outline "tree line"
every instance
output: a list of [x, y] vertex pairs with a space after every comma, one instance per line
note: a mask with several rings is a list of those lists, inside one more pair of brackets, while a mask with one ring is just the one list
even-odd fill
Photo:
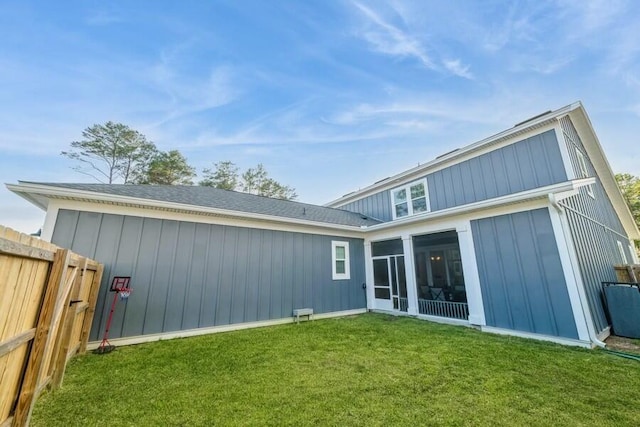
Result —
[[[85, 129], [82, 133], [83, 140], [70, 142], [71, 149], [60, 153], [78, 163], [73, 169], [102, 183], [146, 184], [153, 185], [194, 185], [196, 170], [178, 150], [161, 151], [141, 133], [123, 124], [109, 121], [104, 124], [96, 124]], [[294, 188], [282, 184], [270, 177], [263, 165], [259, 164], [242, 172], [232, 161], [221, 161], [213, 164], [213, 168], [205, 168], [202, 172], [203, 179], [199, 181], [198, 185], [243, 192], [281, 199], [293, 200], [298, 197]]]

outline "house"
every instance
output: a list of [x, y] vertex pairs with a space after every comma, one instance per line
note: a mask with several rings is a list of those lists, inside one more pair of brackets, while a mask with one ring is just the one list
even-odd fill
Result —
[[601, 297], [601, 281], [615, 281], [613, 265], [635, 261], [632, 244], [640, 235], [621, 194], [583, 106], [577, 103], [533, 118], [503, 132], [320, 206], [201, 187], [184, 187], [20, 182], [7, 188], [47, 211], [42, 237], [106, 264], [91, 340], [98, 340], [109, 308], [108, 284], [113, 276], [132, 276], [133, 292], [125, 307], [116, 311], [112, 333], [115, 342], [127, 343], [289, 322], [295, 308], [313, 308], [315, 317], [328, 317], [374, 310], [415, 316], [424, 319], [476, 327], [488, 331], [589, 347], [600, 343], [610, 332]]

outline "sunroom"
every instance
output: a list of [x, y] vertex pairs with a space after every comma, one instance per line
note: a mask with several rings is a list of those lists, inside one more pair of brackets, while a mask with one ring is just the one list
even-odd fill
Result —
[[[455, 230], [414, 236], [409, 239], [393, 239], [371, 242], [371, 264], [373, 284], [373, 309], [388, 311], [406, 312], [412, 314], [441, 317], [452, 319], [467, 320], [469, 315], [464, 277], [457, 232]], [[409, 256], [410, 262], [406, 261]]]

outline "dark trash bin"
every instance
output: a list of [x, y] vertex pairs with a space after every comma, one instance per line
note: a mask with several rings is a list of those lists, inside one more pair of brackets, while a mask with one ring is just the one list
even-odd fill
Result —
[[640, 284], [604, 283], [604, 295], [614, 334], [618, 336], [633, 338], [640, 338]]

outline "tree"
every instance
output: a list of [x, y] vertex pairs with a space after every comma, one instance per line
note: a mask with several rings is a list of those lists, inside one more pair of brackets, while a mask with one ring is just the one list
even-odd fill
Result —
[[147, 140], [145, 136], [123, 124], [109, 121], [103, 125], [97, 124], [87, 128], [82, 132], [83, 140], [71, 142], [71, 150], [61, 152], [61, 154], [73, 160], [79, 161], [82, 165], [75, 166], [74, 170], [89, 176], [100, 182], [113, 183], [118, 180], [122, 180], [125, 184], [130, 183], [135, 175], [148, 164], [157, 152], [155, 145]]
[[288, 200], [293, 200], [298, 197], [294, 189], [288, 186], [281, 184], [269, 177], [267, 172], [262, 164], [258, 164], [255, 168], [248, 168], [242, 175], [242, 191], [252, 194]]
[[238, 175], [239, 169], [235, 164], [230, 161], [222, 161], [214, 164], [214, 170], [208, 169], [203, 170], [204, 179], [198, 183], [202, 186], [209, 186], [221, 189], [230, 190], [236, 190], [239, 186], [239, 177]]
[[[640, 227], [640, 178], [627, 173], [616, 174], [615, 177], [617, 183], [637, 225]], [[636, 250], [640, 252], [640, 241], [635, 241]]]
[[137, 171], [134, 182], [138, 184], [178, 185], [193, 185], [192, 177], [195, 177], [195, 168], [189, 165], [185, 157], [177, 150], [172, 150], [167, 152], [158, 152], [149, 162], [144, 169]]
[[615, 178], [624, 198], [626, 201], [637, 225], [640, 226], [640, 178], [627, 173], [617, 174], [616, 173]]
[[288, 200], [293, 200], [298, 197], [294, 189], [288, 186], [281, 184], [268, 176], [268, 173], [262, 164], [258, 164], [255, 168], [249, 168], [239, 176], [239, 168], [233, 163], [229, 161], [214, 163], [214, 169], [203, 169], [204, 179], [200, 181], [200, 185], [213, 187], [228, 190], [240, 191], [263, 196]]

